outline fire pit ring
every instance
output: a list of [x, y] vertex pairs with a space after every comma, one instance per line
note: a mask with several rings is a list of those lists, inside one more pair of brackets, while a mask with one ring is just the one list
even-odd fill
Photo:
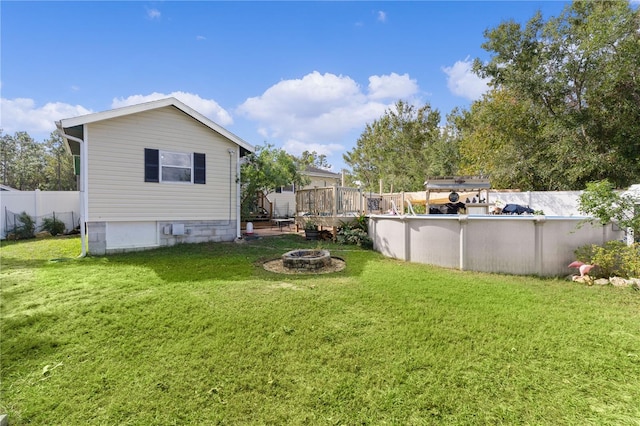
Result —
[[329, 250], [311, 249], [296, 249], [283, 254], [281, 257], [284, 268], [289, 270], [304, 271], [314, 271], [331, 266], [332, 261]]

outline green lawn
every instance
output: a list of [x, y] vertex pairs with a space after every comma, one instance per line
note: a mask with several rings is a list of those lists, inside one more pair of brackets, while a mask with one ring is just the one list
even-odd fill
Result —
[[640, 291], [610, 287], [589, 287], [562, 280], [470, 273], [385, 259], [375, 252], [323, 243], [335, 255], [347, 260], [345, 271], [319, 276], [279, 275], [262, 270], [261, 263], [294, 248], [317, 246], [294, 234], [238, 244], [196, 244], [100, 258], [75, 259], [80, 240], [68, 239], [1, 243], [1, 380], [0, 413], [8, 413], [10, 424], [113, 425], [304, 424], [308, 425], [541, 424], [640, 425]]

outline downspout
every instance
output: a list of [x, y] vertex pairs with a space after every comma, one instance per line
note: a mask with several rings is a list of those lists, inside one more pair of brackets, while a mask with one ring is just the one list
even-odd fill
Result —
[[241, 200], [240, 187], [240, 155], [239, 150], [227, 149], [230, 156], [229, 167], [229, 217], [228, 222], [230, 223], [232, 218], [233, 199], [232, 195], [233, 179], [233, 156], [235, 153], [236, 173], [235, 171], [236, 179], [236, 240], [242, 238], [240, 221], [241, 219], [240, 204]]
[[241, 226], [241, 188], [240, 175], [241, 171], [240, 156], [240, 146], [236, 153], [236, 205], [236, 227], [237, 239], [242, 239]]
[[227, 227], [231, 223], [232, 217], [233, 198], [232, 194], [233, 184], [233, 154], [236, 152], [232, 149], [228, 149], [229, 157], [229, 203], [228, 220]]
[[82, 139], [66, 134], [60, 122], [55, 122], [59, 133], [64, 138], [79, 143], [80, 147], [80, 225], [81, 251], [80, 258], [85, 257], [87, 253], [86, 244], [86, 231], [85, 227], [86, 213], [86, 205], [85, 201], [86, 187], [86, 176], [83, 172], [86, 162], [86, 152], [85, 143]]

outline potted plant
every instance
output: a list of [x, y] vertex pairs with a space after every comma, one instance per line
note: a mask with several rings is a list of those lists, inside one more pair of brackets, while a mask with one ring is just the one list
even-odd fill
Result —
[[317, 223], [312, 219], [307, 219], [304, 223], [305, 238], [308, 240], [317, 240], [319, 232]]

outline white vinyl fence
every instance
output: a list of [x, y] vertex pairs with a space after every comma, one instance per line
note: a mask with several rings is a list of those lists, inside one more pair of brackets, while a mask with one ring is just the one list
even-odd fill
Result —
[[64, 223], [67, 232], [79, 226], [80, 218], [80, 200], [78, 191], [37, 191], [0, 191], [0, 239], [5, 239], [15, 226], [16, 217], [25, 211], [36, 223], [36, 232], [40, 231], [44, 219], [52, 217]]
[[610, 225], [604, 226], [587, 224], [583, 218], [565, 217], [487, 215], [483, 216], [447, 215], [404, 216], [376, 215], [369, 217], [369, 235], [374, 241], [374, 249], [386, 256], [403, 260], [465, 270], [522, 275], [557, 276], [569, 275], [573, 271], [566, 266], [574, 260], [574, 249], [587, 244], [602, 244], [607, 241], [623, 239], [624, 233]]
[[506, 204], [517, 204], [529, 207], [537, 211], [542, 211], [547, 216], [580, 216], [584, 215], [579, 211], [579, 198], [583, 191], [528, 191], [524, 192], [510, 191], [489, 191], [489, 197], [492, 203], [500, 202], [503, 206]]

